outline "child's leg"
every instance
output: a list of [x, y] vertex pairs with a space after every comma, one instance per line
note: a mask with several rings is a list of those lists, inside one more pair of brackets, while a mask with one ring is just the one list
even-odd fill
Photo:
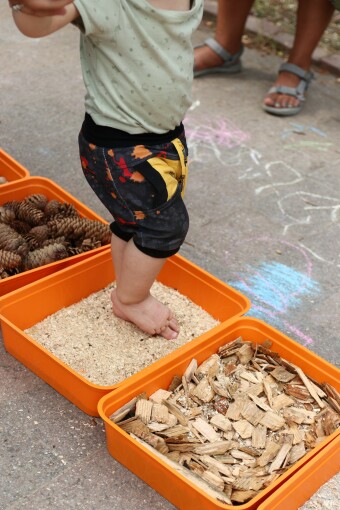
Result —
[[117, 288], [111, 295], [113, 311], [115, 315], [125, 320], [132, 322], [145, 332], [152, 335], [159, 334], [167, 339], [176, 339], [179, 331], [178, 323], [168, 308], [153, 297], [150, 293], [150, 289], [166, 260], [163, 258], [155, 258], [145, 254], [139, 250], [131, 239], [121, 251], [121, 255]]
[[125, 249], [127, 245], [127, 242], [123, 240], [114, 234], [112, 232], [111, 241], [111, 252], [115, 271], [116, 283], [119, 284], [121, 272], [122, 263]]

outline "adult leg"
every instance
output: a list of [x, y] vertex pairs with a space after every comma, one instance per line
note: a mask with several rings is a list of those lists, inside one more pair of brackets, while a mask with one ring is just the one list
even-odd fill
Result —
[[139, 250], [131, 239], [122, 250], [119, 271], [119, 280], [116, 289], [112, 292], [111, 296], [113, 311], [115, 315], [125, 320], [132, 322], [144, 331], [152, 335], [158, 334], [167, 339], [176, 339], [178, 335], [179, 329], [177, 322], [169, 308], [154, 298], [150, 293], [151, 287], [164, 264], [167, 259], [150, 257]]
[[[240, 50], [242, 37], [247, 17], [255, 0], [218, 0], [218, 7], [217, 23], [215, 37], [216, 41], [227, 51], [232, 55], [236, 53]], [[210, 48], [205, 45], [195, 49], [194, 55], [195, 57], [194, 70], [198, 71], [222, 64], [223, 59]]]
[[[294, 44], [287, 61], [298, 66], [305, 71], [309, 70], [313, 53], [330, 21], [334, 11], [334, 7], [329, 0], [299, 0], [298, 4], [296, 30]], [[274, 93], [269, 93], [264, 100], [264, 104], [268, 106], [273, 106], [279, 109], [295, 107], [299, 106], [299, 99], [289, 95]], [[299, 77], [287, 71], [284, 71], [279, 73], [274, 86], [279, 86], [296, 87], [300, 81]]]

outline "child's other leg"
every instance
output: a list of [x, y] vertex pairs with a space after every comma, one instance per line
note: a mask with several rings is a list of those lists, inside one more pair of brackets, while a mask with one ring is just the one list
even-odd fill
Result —
[[150, 289], [166, 260], [163, 258], [154, 258], [138, 250], [132, 239], [125, 244], [125, 248], [121, 246], [121, 255], [120, 266], [118, 270], [119, 276], [117, 287], [111, 294], [112, 305], [114, 314], [122, 319], [130, 321], [147, 333], [153, 335], [158, 334], [169, 340], [177, 338], [179, 331], [179, 327], [177, 322], [170, 309], [153, 297], [150, 293]]

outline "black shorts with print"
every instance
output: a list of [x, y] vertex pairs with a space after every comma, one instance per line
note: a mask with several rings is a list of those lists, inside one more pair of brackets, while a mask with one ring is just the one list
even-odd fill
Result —
[[137, 248], [148, 255], [159, 258], [168, 257], [176, 253], [184, 241], [189, 227], [189, 218], [183, 199], [187, 176], [187, 149], [184, 129], [182, 125], [171, 132], [159, 135], [155, 134], [133, 135], [111, 128], [96, 125], [87, 113], [79, 137], [79, 146], [82, 168], [87, 181], [114, 219], [110, 226], [113, 233], [126, 242], [132, 238]]

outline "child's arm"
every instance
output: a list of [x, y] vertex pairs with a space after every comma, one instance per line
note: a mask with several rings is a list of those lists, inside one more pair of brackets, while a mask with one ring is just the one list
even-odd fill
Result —
[[67, 4], [72, 3], [72, 0], [9, 0], [9, 5], [12, 6], [16, 4], [19, 4], [31, 10], [37, 15], [45, 15], [60, 14], [64, 12], [64, 8]]
[[12, 11], [14, 21], [19, 31], [28, 37], [37, 38], [46, 36], [62, 28], [74, 20], [80, 15], [74, 4], [72, 3], [65, 6], [63, 14], [49, 15], [41, 17], [21, 11]]

